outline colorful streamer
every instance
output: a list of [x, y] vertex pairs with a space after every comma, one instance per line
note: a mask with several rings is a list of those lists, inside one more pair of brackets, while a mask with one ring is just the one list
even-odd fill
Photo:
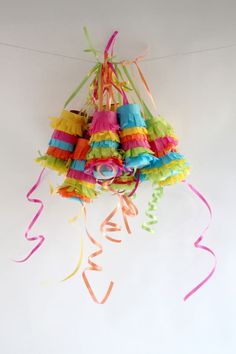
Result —
[[86, 208], [84, 205], [83, 209], [85, 224], [85, 228], [87, 236], [91, 243], [97, 247], [97, 251], [93, 252], [88, 258], [88, 262], [89, 266], [84, 269], [82, 273], [82, 277], [89, 293], [94, 302], [98, 304], [104, 304], [107, 300], [108, 299], [114, 285], [114, 281], [111, 281], [105, 294], [101, 301], [98, 300], [91, 286], [86, 273], [89, 271], [102, 271], [102, 267], [94, 262], [93, 259], [103, 253], [103, 248], [101, 244], [92, 237], [88, 230], [87, 225], [87, 213]]
[[157, 209], [157, 205], [161, 198], [163, 194], [163, 187], [158, 185], [153, 185], [153, 192], [151, 198], [151, 199], [148, 203], [148, 208], [145, 213], [149, 220], [149, 221], [146, 222], [142, 224], [142, 228], [147, 231], [154, 234], [155, 232], [155, 230], [151, 227], [159, 222], [158, 221], [158, 220], [155, 214], [155, 213]]
[[[124, 227], [127, 233], [131, 235], [130, 218], [138, 215], [138, 210], [133, 200], [140, 184], [152, 183], [153, 191], [146, 212], [147, 221], [142, 224], [142, 229], [150, 233], [155, 234], [154, 226], [158, 221], [156, 214], [157, 204], [160, 200], [165, 187], [184, 181], [189, 189], [203, 201], [212, 217], [211, 207], [204, 197], [185, 179], [190, 171], [189, 163], [178, 149], [178, 140], [173, 129], [166, 119], [158, 115], [154, 115], [145, 100], [132, 72], [132, 66], [138, 73], [138, 77], [155, 110], [157, 109], [150, 87], [139, 64], [140, 57], [129, 61], [123, 60], [117, 61], [113, 51], [118, 32], [114, 31], [108, 40], [104, 50], [99, 52], [93, 45], [86, 26], [84, 32], [88, 45], [86, 51], [92, 53], [95, 58], [96, 62], [68, 98], [60, 115], [51, 119], [51, 125], [54, 130], [49, 141], [47, 152], [36, 159], [40, 164], [65, 176], [64, 181], [56, 189], [50, 184], [51, 194], [58, 193], [61, 197], [71, 199], [82, 204], [86, 234], [90, 242], [97, 249], [88, 256], [88, 264], [82, 272], [82, 278], [89, 293], [94, 302], [101, 304], [106, 302], [112, 290], [114, 284], [111, 280], [101, 300], [98, 299], [88, 278], [88, 272], [101, 271], [102, 267], [93, 260], [103, 253], [103, 246], [89, 233], [86, 207], [86, 203], [92, 203], [103, 192], [112, 193], [117, 200], [117, 204], [101, 223], [100, 230], [103, 237], [108, 240], [118, 244], [122, 241], [116, 234]], [[40, 204], [40, 208], [25, 232], [25, 238], [30, 241], [39, 241], [27, 257], [17, 262], [24, 262], [32, 256], [44, 241], [44, 235], [29, 236], [30, 231], [43, 209], [42, 200], [31, 198], [31, 195], [39, 185], [43, 174], [43, 169], [36, 183], [27, 194], [27, 199], [31, 202]], [[83, 239], [81, 235], [79, 259], [75, 268], [63, 281], [69, 280], [79, 272], [83, 259]], [[208, 228], [209, 223], [193, 245], [197, 248], [206, 251], [215, 257], [214, 251], [201, 243]], [[184, 297], [185, 301], [190, 297], [208, 281], [216, 270], [216, 257], [215, 264], [208, 276]], [[85, 103], [76, 102], [75, 108], [69, 111], [65, 109], [79, 95], [87, 83]], [[122, 216], [122, 226], [117, 224], [114, 220], [119, 211]], [[78, 220], [76, 216], [72, 221]]]
[[39, 199], [33, 198], [31, 198], [31, 196], [36, 189], [37, 191], [37, 189], [40, 184], [44, 174], [45, 170], [43, 168], [36, 182], [31, 188], [26, 195], [26, 197], [28, 201], [33, 203], [40, 204], [39, 210], [37, 212], [31, 221], [24, 234], [25, 238], [29, 241], [39, 241], [36, 245], [30, 252], [26, 257], [20, 260], [15, 260], [15, 262], [20, 263], [22, 263], [28, 260], [39, 248], [42, 244], [46, 238], [42, 235], [34, 236], [30, 236], [29, 233], [41, 214], [43, 210], [44, 206], [43, 202]]
[[214, 265], [208, 275], [196, 286], [189, 292], [184, 296], [184, 301], [188, 300], [188, 299], [206, 283], [207, 283], [214, 273], [216, 269], [217, 259], [215, 254], [211, 249], [206, 246], [201, 244], [201, 242], [204, 238], [207, 231], [209, 229], [212, 218], [212, 210], [210, 205], [206, 199], [192, 184], [187, 181], [183, 181], [192, 192], [204, 203], [208, 210], [210, 218], [210, 220], [206, 227], [203, 230], [200, 235], [194, 243], [194, 246], [199, 249], [203, 250], [211, 254], [214, 258]]

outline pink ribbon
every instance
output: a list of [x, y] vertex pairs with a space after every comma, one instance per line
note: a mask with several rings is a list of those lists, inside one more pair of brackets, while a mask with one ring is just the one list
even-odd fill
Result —
[[40, 207], [27, 228], [24, 235], [27, 240], [30, 241], [35, 241], [40, 240], [37, 244], [24, 259], [20, 260], [15, 260], [15, 262], [20, 263], [22, 263], [28, 260], [37, 250], [42, 244], [46, 238], [42, 235], [34, 236], [29, 236], [29, 233], [35, 223], [41, 214], [44, 207], [43, 203], [40, 199], [31, 198], [31, 194], [37, 189], [42, 179], [45, 169], [45, 167], [41, 172], [36, 182], [28, 192], [26, 196], [29, 202], [37, 203], [40, 204]]
[[109, 39], [105, 48], [104, 53], [104, 54], [108, 54], [108, 53], [110, 49], [111, 46], [111, 55], [113, 55], [113, 49], [115, 41], [116, 36], [118, 35], [118, 31], [114, 31], [110, 38]]
[[194, 246], [199, 249], [203, 250], [211, 254], [214, 258], [214, 265], [212, 269], [206, 278], [205, 278], [196, 286], [189, 292], [184, 296], [184, 301], [185, 301], [190, 297], [197, 291], [211, 278], [215, 271], [217, 262], [216, 256], [214, 252], [209, 248], [207, 246], [200, 244], [203, 239], [207, 230], [208, 230], [212, 219], [212, 210], [208, 202], [202, 194], [191, 184], [185, 180], [183, 181], [193, 193], [199, 197], [201, 201], [205, 204], [209, 212], [210, 218], [210, 219], [207, 225], [203, 230], [200, 235], [194, 243]]

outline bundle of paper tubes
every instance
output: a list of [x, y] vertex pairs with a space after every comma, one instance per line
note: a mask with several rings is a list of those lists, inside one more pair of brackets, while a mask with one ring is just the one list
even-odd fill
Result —
[[[25, 233], [27, 239], [33, 241], [38, 240], [37, 244], [27, 257], [18, 262], [24, 262], [37, 250], [44, 240], [44, 236], [29, 236], [29, 232], [44, 207], [41, 201], [29, 198], [40, 183], [45, 167], [65, 176], [63, 183], [55, 189], [61, 197], [74, 199], [81, 204], [84, 215], [86, 233], [90, 241], [96, 246], [97, 250], [89, 256], [88, 265], [82, 272], [82, 277], [93, 300], [97, 303], [105, 303], [114, 285], [111, 281], [102, 300], [98, 300], [87, 276], [87, 271], [100, 271], [101, 267], [95, 263], [92, 259], [103, 252], [102, 244], [93, 236], [89, 233], [87, 225], [86, 204], [90, 203], [102, 193], [111, 192], [118, 201], [117, 206], [100, 225], [102, 235], [112, 242], [118, 243], [122, 241], [108, 234], [120, 230], [119, 226], [111, 220], [120, 209], [122, 214], [125, 228], [130, 234], [129, 218], [138, 215], [138, 209], [134, 202], [134, 196], [138, 191], [140, 184], [151, 183], [153, 187], [153, 192], [146, 211], [147, 220], [142, 224], [142, 229], [152, 233], [156, 232], [153, 225], [157, 223], [156, 212], [156, 206], [163, 193], [163, 189], [178, 182], [183, 182], [206, 204], [211, 216], [211, 208], [206, 200], [186, 179], [191, 167], [178, 149], [178, 140], [171, 126], [166, 119], [157, 114], [153, 114], [152, 110], [156, 111], [156, 105], [146, 80], [140, 67], [138, 58], [132, 61], [118, 61], [113, 53], [115, 40], [118, 33], [116, 30], [109, 39], [103, 54], [103, 59], [99, 60], [98, 52], [94, 48], [86, 28], [83, 29], [89, 44], [89, 51], [94, 54], [95, 64], [68, 99], [58, 117], [51, 117], [51, 126], [53, 130], [47, 151], [35, 160], [44, 167], [38, 180], [26, 196], [31, 201], [41, 203], [40, 209]], [[206, 230], [206, 227], [195, 243], [195, 247], [200, 248], [215, 255], [210, 249], [200, 244]], [[199, 284], [185, 296], [185, 300], [207, 281], [215, 269], [215, 265], [210, 274]], [[87, 92], [86, 98], [83, 103], [79, 104], [77, 98], [82, 88], [87, 86]], [[152, 104], [151, 109], [143, 97], [143, 91]], [[73, 109], [66, 108], [72, 105], [72, 100], [74, 104]], [[74, 273], [79, 270], [79, 265]], [[82, 263], [81, 258], [78, 265]]]

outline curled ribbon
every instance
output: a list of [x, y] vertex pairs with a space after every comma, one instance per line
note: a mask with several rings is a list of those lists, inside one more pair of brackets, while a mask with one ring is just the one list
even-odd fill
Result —
[[137, 58], [132, 62], [135, 64], [135, 65], [139, 73], [141, 79], [143, 83], [147, 93], [153, 105], [153, 106], [156, 110], [157, 112], [157, 106], [154, 99], [150, 89], [145, 78], [143, 73], [138, 63], [138, 61], [141, 59]]
[[[124, 60], [120, 62], [121, 65], [126, 66], [134, 64], [136, 67], [140, 76], [141, 80], [148, 95], [156, 111], [157, 111], [157, 106], [154, 99], [148, 84], [142, 71], [138, 63], [139, 63], [140, 59], [141, 61], [144, 57], [144, 55], [141, 55], [132, 60]], [[136, 87], [136, 95], [138, 92], [138, 97], [141, 98], [140, 94]], [[130, 82], [132, 86], [134, 85]]]
[[200, 200], [204, 203], [207, 208], [209, 212], [210, 218], [210, 220], [206, 227], [205, 227], [201, 233], [201, 234], [194, 243], [194, 246], [199, 249], [203, 250], [211, 254], [214, 258], [214, 265], [212, 269], [206, 278], [205, 278], [196, 286], [189, 292], [184, 296], [184, 301], [185, 301], [190, 297], [197, 291], [211, 278], [215, 271], [217, 262], [216, 256], [214, 252], [209, 248], [207, 246], [200, 244], [203, 239], [207, 230], [209, 229], [210, 223], [212, 219], [212, 211], [211, 207], [208, 202], [205, 198], [193, 185], [186, 181], [183, 181], [187, 186], [196, 196], [200, 198]]
[[[80, 252], [79, 259], [75, 268], [70, 274], [60, 281], [62, 281], [62, 282], [66, 281], [70, 279], [75, 275], [77, 274], [81, 266], [83, 259], [83, 238], [81, 235], [80, 240]], [[78, 214], [72, 218], [69, 219], [69, 223], [73, 223], [77, 221], [79, 218], [81, 214], [80, 212], [79, 214]]]
[[118, 203], [118, 204], [114, 209], [104, 220], [100, 226], [100, 230], [103, 236], [107, 239], [112, 242], [120, 243], [121, 241], [120, 239], [116, 239], [108, 235], [107, 232], [112, 232], [121, 231], [121, 227], [117, 224], [113, 222], [110, 221], [117, 213], [120, 207], [120, 203]]
[[98, 62], [87, 74], [76, 88], [69, 97], [66, 101], [64, 105], [64, 110], [74, 98], [81, 90], [85, 84], [89, 79], [92, 75], [92, 74], [98, 72], [100, 68], [100, 64]]
[[128, 219], [127, 217], [133, 217], [137, 215], [138, 215], [138, 210], [137, 208], [131, 200], [132, 199], [128, 196], [124, 194], [122, 195], [120, 195], [121, 201], [121, 206], [122, 214], [126, 229], [129, 234], [131, 234], [131, 230], [129, 226]]
[[36, 182], [28, 192], [26, 195], [26, 199], [27, 198], [29, 202], [40, 204], [40, 207], [27, 228], [24, 235], [27, 240], [30, 241], [39, 241], [37, 244], [24, 259], [20, 260], [15, 260], [15, 262], [20, 263], [22, 263], [28, 260], [38, 249], [42, 244], [46, 238], [42, 235], [34, 236], [30, 236], [29, 233], [39, 217], [43, 210], [44, 206], [42, 201], [38, 199], [32, 198], [31, 197], [32, 193], [37, 189], [43, 177], [44, 171], [45, 173], [45, 167], [41, 172]]
[[134, 188], [133, 189], [128, 196], [129, 197], [133, 196], [135, 193], [137, 189], [140, 182], [140, 171], [138, 168], [136, 174], [137, 176]]
[[103, 253], [103, 248], [101, 244], [92, 237], [88, 230], [87, 225], [87, 217], [86, 208], [87, 207], [83, 206], [83, 210], [85, 223], [85, 228], [88, 238], [91, 242], [93, 244], [98, 248], [98, 250], [92, 253], [88, 258], [88, 262], [89, 266], [85, 268], [82, 274], [83, 279], [86, 286], [94, 302], [98, 304], [104, 304], [107, 300], [112, 290], [114, 283], [111, 281], [105, 294], [105, 295], [101, 301], [98, 300], [93, 291], [86, 274], [87, 271], [102, 271], [102, 267], [92, 261], [92, 259]]
[[151, 199], [148, 203], [148, 208], [145, 213], [146, 215], [149, 219], [150, 220], [142, 224], [142, 228], [147, 231], [151, 233], [155, 233], [155, 231], [152, 227], [152, 225], [154, 225], [158, 223], [158, 220], [155, 214], [155, 212], [157, 209], [157, 205], [163, 194], [163, 187], [158, 185], [154, 185], [153, 188], [153, 192], [151, 198]]
[[109, 39], [104, 51], [104, 61], [101, 65], [100, 69], [98, 73], [97, 84], [98, 88], [95, 89], [98, 93], [98, 107], [101, 112], [103, 109], [103, 98], [106, 94], [106, 110], [110, 110], [112, 102], [116, 108], [117, 103], [113, 91], [113, 87], [123, 98], [123, 103], [126, 104], [129, 102], [123, 88], [123, 84], [118, 81], [118, 76], [115, 68], [112, 62], [112, 58], [108, 55], [111, 48], [111, 56], [113, 56], [113, 49], [115, 40], [118, 33], [116, 30]]
[[105, 219], [102, 223], [100, 227], [100, 229], [104, 237], [113, 242], [119, 243], [122, 241], [118, 239], [116, 239], [108, 235], [107, 236], [107, 232], [112, 232], [121, 231], [121, 227], [117, 224], [113, 222], [110, 221], [118, 211], [121, 208], [123, 220], [127, 231], [130, 235], [131, 234], [131, 230], [128, 221], [128, 216], [131, 217], [135, 216], [139, 213], [137, 208], [131, 200], [130, 195], [128, 196], [123, 193], [120, 193], [110, 187], [109, 183], [111, 184], [111, 182], [104, 182], [102, 185], [104, 188], [110, 191], [115, 194], [118, 198], [118, 203], [116, 207], [114, 209]]
[[[121, 241], [120, 239], [116, 239], [108, 235], [107, 232], [110, 232], [121, 231], [121, 227], [116, 223], [110, 221], [117, 213], [121, 205], [119, 201], [117, 205], [112, 211], [104, 220], [101, 224], [100, 226], [100, 230], [103, 236], [107, 239], [112, 242], [120, 243]], [[115, 177], [113, 177], [113, 178], [109, 180], [102, 183], [103, 182], [98, 182], [104, 189], [109, 190], [115, 193], [115, 194], [119, 194], [111, 188], [110, 185], [113, 181]], [[105, 176], [102, 171], [102, 164], [97, 165], [97, 171], [101, 178], [105, 177]], [[112, 171], [114, 176], [116, 175], [117, 171], [115, 167], [111, 164], [107, 164]]]
[[[112, 211], [104, 220], [101, 224], [100, 226], [100, 230], [103, 236], [107, 239], [112, 242], [120, 243], [121, 241], [120, 239], [116, 239], [108, 235], [107, 232], [112, 232], [121, 231], [121, 227], [116, 223], [110, 221], [117, 213], [120, 208], [121, 208], [121, 205], [120, 198], [119, 201], [115, 208]], [[113, 182], [114, 178], [111, 179], [111, 180], [100, 183], [104, 189], [109, 190], [116, 194], [119, 197], [120, 197], [118, 193], [109, 186]], [[98, 168], [98, 172], [102, 177], [103, 175], [100, 166]], [[114, 173], [116, 170], [114, 166], [110, 166], [113, 170]]]
[[66, 281], [73, 277], [75, 275], [76, 275], [79, 270], [82, 263], [83, 257], [83, 239], [81, 235], [80, 242], [80, 253], [78, 262], [75, 268], [72, 273], [67, 276], [63, 279], [62, 278], [62, 282]]
[[143, 108], [143, 111], [145, 118], [150, 117], [152, 117], [152, 114], [141, 96], [141, 95], [138, 88], [135, 84], [125, 64], [126, 64], [125, 62], [121, 62], [122, 68], [127, 78], [130, 85], [133, 89], [137, 96]]

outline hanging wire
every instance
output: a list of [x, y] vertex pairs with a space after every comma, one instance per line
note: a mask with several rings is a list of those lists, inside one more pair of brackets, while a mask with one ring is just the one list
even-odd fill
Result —
[[[54, 56], [72, 60], [80, 61], [83, 62], [96, 63], [96, 61], [82, 58], [73, 56], [66, 55], [55, 52], [51, 52], [49, 51], [32, 48], [18, 45], [5, 42], [0, 42], [0, 46], [3, 46], [22, 50], [35, 53]], [[196, 50], [177, 53], [169, 54], [170, 55], [159, 56], [151, 58], [147, 58], [139, 61], [146, 62], [156, 61], [160, 60], [175, 57], [179, 57], [192, 55], [202, 53], [212, 52], [231, 48], [236, 47], [236, 43], [233, 44], [209, 48]]]

